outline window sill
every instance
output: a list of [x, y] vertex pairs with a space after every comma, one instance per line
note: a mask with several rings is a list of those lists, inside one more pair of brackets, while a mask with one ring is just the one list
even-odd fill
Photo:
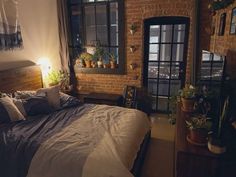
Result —
[[113, 69], [109, 68], [82, 68], [74, 67], [75, 73], [93, 74], [111, 74], [124, 75], [125, 73], [123, 68], [117, 68]]

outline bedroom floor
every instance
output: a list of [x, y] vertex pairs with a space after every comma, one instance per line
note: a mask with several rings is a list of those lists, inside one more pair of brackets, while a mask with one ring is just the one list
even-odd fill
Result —
[[140, 177], [172, 177], [174, 176], [173, 172], [174, 166], [174, 146], [175, 126], [170, 124], [169, 125], [168, 118], [166, 115], [162, 115], [154, 114], [149, 117], [151, 117], [152, 125], [152, 131], [151, 140], [142, 171], [142, 176]]

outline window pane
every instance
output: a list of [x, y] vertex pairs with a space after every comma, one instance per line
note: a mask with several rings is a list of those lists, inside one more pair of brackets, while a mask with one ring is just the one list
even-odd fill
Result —
[[181, 81], [179, 80], [172, 80], [171, 83], [170, 90], [170, 94], [171, 96], [175, 96], [179, 94], [178, 93], [181, 87]]
[[159, 93], [157, 94], [162, 95], [163, 95], [167, 96], [169, 92], [169, 80], [160, 80], [158, 86]]
[[159, 43], [160, 35], [160, 25], [151, 25], [150, 28], [150, 43]]
[[148, 79], [148, 93], [152, 95], [156, 95], [157, 93], [157, 80], [155, 79]]
[[116, 2], [114, 3], [110, 3], [110, 40], [111, 46], [118, 46], [118, 3]]
[[171, 78], [174, 79], [179, 79], [179, 69], [180, 71], [179, 63], [172, 63], [171, 74]]
[[78, 6], [71, 6], [71, 14], [72, 14], [71, 18], [72, 34], [72, 40], [73, 46], [80, 46], [82, 41], [81, 35], [80, 33], [82, 30], [82, 28], [80, 24], [81, 20], [81, 18], [80, 7]]
[[108, 39], [107, 22], [106, 5], [96, 5], [96, 17], [97, 33], [97, 40], [101, 42], [99, 43], [102, 45], [107, 45], [108, 43]]
[[86, 33], [86, 44], [89, 45], [93, 45], [95, 40], [96, 40], [96, 36], [95, 19], [95, 7], [93, 6], [86, 6], [85, 9], [85, 17]]
[[161, 47], [161, 56], [160, 60], [163, 61], [170, 61], [171, 57], [171, 44], [162, 44]]
[[158, 54], [149, 54], [149, 61], [157, 61], [158, 59]]
[[223, 56], [222, 56], [215, 54], [213, 56], [213, 60], [216, 61], [222, 61], [223, 60]]
[[168, 99], [169, 98], [165, 97], [158, 96], [158, 110], [163, 111], [167, 111], [168, 109]]
[[210, 78], [211, 73], [210, 75], [211, 67], [211, 63], [206, 61], [204, 62], [202, 62], [201, 71], [201, 80], [209, 80]]
[[160, 74], [159, 72], [159, 77], [163, 79], [169, 79], [170, 77], [170, 64], [168, 63], [160, 63], [160, 72], [159, 70]]
[[212, 80], [221, 80], [222, 79], [223, 71], [223, 62], [213, 62], [212, 67]]
[[148, 72], [148, 77], [151, 78], [157, 78], [158, 74], [158, 64], [156, 63], [149, 63]]
[[177, 61], [183, 61], [184, 46], [184, 44], [173, 44], [173, 47], [172, 60]]
[[83, 0], [83, 2], [95, 2], [95, 0]]
[[161, 39], [162, 37], [161, 42], [167, 43], [170, 42], [172, 42], [172, 25], [162, 25], [162, 32]]
[[174, 42], [184, 42], [185, 36], [185, 25], [181, 24], [183, 25], [175, 25], [174, 28]]
[[156, 106], [157, 101], [157, 97], [152, 95], [151, 99], [152, 105], [152, 109], [155, 110], [156, 110], [156, 108], [157, 104]]
[[204, 51], [203, 49], [202, 54], [202, 61], [208, 61], [212, 60], [211, 57], [211, 53], [207, 51]]
[[158, 53], [159, 51], [159, 45], [157, 44], [150, 44], [149, 47], [149, 52], [152, 53]]

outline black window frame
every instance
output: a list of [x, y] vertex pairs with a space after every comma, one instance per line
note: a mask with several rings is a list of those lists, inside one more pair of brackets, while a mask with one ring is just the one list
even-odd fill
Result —
[[[83, 52], [83, 48], [89, 47], [93, 47], [90, 45], [86, 45], [86, 33], [85, 20], [85, 16], [84, 7], [86, 6], [100, 4], [106, 4], [107, 8], [107, 18], [109, 21], [110, 11], [109, 7], [111, 2], [112, 3], [117, 2], [118, 4], [118, 47], [117, 45], [118, 51], [119, 63], [118, 68], [113, 69], [109, 68], [74, 68], [76, 72], [80, 73], [95, 74], [125, 74], [125, 65], [126, 61], [125, 58], [125, 54], [124, 25], [124, 1], [122, 0], [108, 0], [100, 1], [94, 0], [94, 2], [83, 2], [83, 0], [77, 0], [73, 3], [69, 0], [67, 2], [68, 6], [69, 22], [69, 46], [70, 56], [71, 60], [75, 60], [79, 53]], [[79, 23], [79, 24], [82, 28], [79, 35], [82, 36], [80, 43], [80, 45], [76, 45], [73, 43], [74, 35], [78, 33], [73, 33], [72, 18], [72, 7], [76, 7], [77, 6], [80, 12], [82, 17], [80, 22]], [[108, 45], [106, 46], [101, 45], [101, 47], [106, 47], [110, 48], [115, 47], [110, 45], [110, 22], [111, 21], [107, 22], [108, 30]], [[96, 34], [97, 36], [97, 32], [96, 30]]]

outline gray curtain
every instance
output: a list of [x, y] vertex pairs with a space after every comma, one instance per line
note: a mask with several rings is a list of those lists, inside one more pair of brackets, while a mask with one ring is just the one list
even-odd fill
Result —
[[57, 0], [58, 16], [59, 33], [60, 47], [60, 56], [62, 67], [63, 70], [69, 72], [70, 72], [70, 61], [69, 56], [68, 39], [68, 19], [67, 4], [67, 0]]
[[23, 42], [22, 38], [21, 33], [18, 16], [18, 0], [0, 0], [0, 50], [12, 50], [16, 48], [20, 48], [23, 46]]

